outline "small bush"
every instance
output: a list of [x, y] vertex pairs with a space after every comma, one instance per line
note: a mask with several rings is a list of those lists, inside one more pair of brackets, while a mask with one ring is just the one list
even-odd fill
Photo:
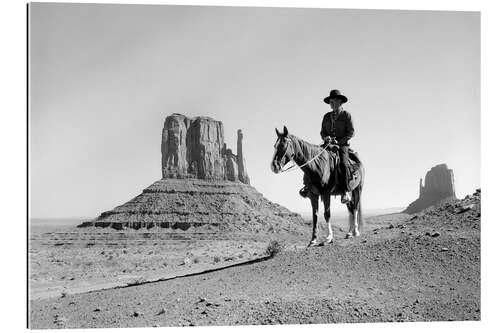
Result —
[[221, 258], [217, 256], [213, 258], [214, 263], [217, 263], [221, 261]]
[[276, 240], [271, 240], [266, 249], [265, 254], [268, 256], [273, 257], [279, 253], [283, 251], [284, 247], [285, 246], [278, 241]]

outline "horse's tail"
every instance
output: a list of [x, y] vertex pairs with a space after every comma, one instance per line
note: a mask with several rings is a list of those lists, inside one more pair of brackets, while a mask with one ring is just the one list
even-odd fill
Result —
[[360, 162], [360, 166], [361, 178], [360, 183], [357, 188], [357, 201], [355, 207], [358, 213], [358, 227], [361, 231], [363, 229], [364, 223], [362, 212], [362, 203], [361, 205], [362, 197], [362, 192], [364, 181], [365, 175], [365, 171], [363, 166]]

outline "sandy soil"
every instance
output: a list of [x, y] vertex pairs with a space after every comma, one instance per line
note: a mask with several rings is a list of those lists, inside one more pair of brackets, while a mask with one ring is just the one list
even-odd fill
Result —
[[165, 281], [39, 300], [30, 301], [30, 320], [32, 328], [176, 326], [314, 323], [401, 321], [480, 320], [480, 197], [479, 193], [460, 202], [445, 205], [414, 216], [395, 214], [371, 218], [363, 235], [358, 238], [346, 240], [337, 227], [334, 245], [306, 249], [291, 247], [268, 260], [207, 273]]
[[[29, 254], [30, 264], [30, 299], [37, 299], [76, 293], [163, 279], [210, 270], [256, 259], [264, 256], [270, 237], [246, 233], [232, 234], [221, 234], [194, 232], [173, 231], [169, 229], [157, 229], [117, 231], [110, 228], [86, 228], [66, 227], [32, 235]], [[280, 239], [294, 237], [289, 235], [274, 235], [273, 238]]]

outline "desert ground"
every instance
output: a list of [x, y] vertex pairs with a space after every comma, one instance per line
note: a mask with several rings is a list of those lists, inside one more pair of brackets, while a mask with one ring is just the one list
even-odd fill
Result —
[[[191, 235], [185, 240], [186, 235], [151, 231], [123, 236], [115, 231], [96, 229], [55, 232], [33, 235], [30, 251], [30, 328], [60, 328], [231, 325], [361, 322], [480, 320], [480, 191], [462, 200], [446, 203], [415, 215], [391, 214], [367, 218], [362, 236], [352, 239], [344, 239], [346, 227], [336, 223], [334, 244], [306, 249], [310, 235], [308, 226], [294, 234], [228, 235]], [[101, 285], [105, 289], [84, 292], [89, 285]], [[128, 276], [124, 283], [116, 283], [121, 277]]]

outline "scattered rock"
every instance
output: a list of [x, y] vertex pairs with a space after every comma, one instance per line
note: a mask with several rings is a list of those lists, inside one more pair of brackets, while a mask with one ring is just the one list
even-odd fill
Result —
[[460, 214], [468, 211], [474, 208], [475, 208], [475, 204], [468, 204], [470, 205], [462, 206], [458, 207], [455, 211], [456, 214]]
[[435, 232], [431, 234], [431, 237], [439, 237], [440, 235], [440, 233], [439, 232]]
[[100, 308], [96, 308], [92, 311], [95, 312], [99, 312], [102, 310]]
[[440, 249], [442, 250], [440, 251], [444, 252], [449, 251], [449, 249], [445, 247], [444, 247]]
[[135, 317], [143, 316], [144, 314], [143, 313], [138, 311], [134, 311], [133, 314], [134, 318]]
[[158, 311], [157, 315], [161, 315], [166, 313], [166, 309], [165, 308], [161, 308], [159, 312]]
[[67, 318], [61, 316], [57, 314], [54, 317], [54, 323], [58, 325], [63, 325], [67, 322]]

